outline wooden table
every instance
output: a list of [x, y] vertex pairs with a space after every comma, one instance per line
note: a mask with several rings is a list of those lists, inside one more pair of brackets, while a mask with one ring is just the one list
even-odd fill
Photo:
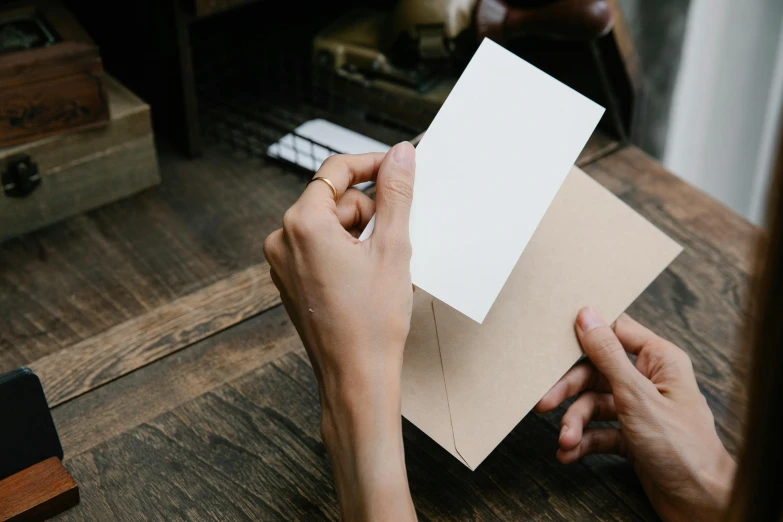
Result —
[[[202, 160], [187, 161], [162, 149], [163, 186], [0, 246], [0, 372], [27, 363], [43, 380], [65, 452], [65, 464], [81, 487], [82, 504], [57, 518], [61, 520], [336, 520], [338, 513], [327, 457], [319, 435], [319, 409], [314, 377], [300, 342], [281, 305], [263, 259], [262, 242], [304, 187], [304, 181], [265, 159], [253, 159], [222, 145], [209, 145]], [[753, 246], [759, 231], [747, 221], [670, 174], [639, 150], [595, 135], [579, 162], [586, 171], [685, 247], [685, 251], [631, 307], [630, 314], [689, 352], [725, 443], [736, 452], [740, 430], [740, 419], [734, 414], [737, 331], [748, 308], [747, 286], [753, 271]], [[632, 520], [656, 518], [630, 467], [618, 458], [594, 456], [568, 467], [554, 460], [560, 412], [545, 416], [529, 415], [474, 473], [465, 468], [413, 426], [405, 422], [404, 431], [410, 483], [420, 520]], [[372, 135], [390, 142], [403, 137]]]

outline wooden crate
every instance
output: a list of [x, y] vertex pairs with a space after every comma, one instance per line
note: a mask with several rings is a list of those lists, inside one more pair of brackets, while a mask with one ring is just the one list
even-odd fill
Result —
[[10, 158], [20, 154], [28, 155], [38, 168], [41, 182], [28, 196], [11, 198], [4, 189], [0, 196], [0, 241], [27, 232], [128, 196], [159, 183], [160, 177], [152, 131], [149, 106], [108, 75], [106, 79], [111, 118], [110, 124], [104, 127], [50, 137], [0, 150], [0, 171], [5, 171]]
[[0, 148], [38, 140], [47, 136], [104, 125], [110, 121], [102, 64], [98, 48], [69, 12], [54, 0], [25, 0], [0, 7]]

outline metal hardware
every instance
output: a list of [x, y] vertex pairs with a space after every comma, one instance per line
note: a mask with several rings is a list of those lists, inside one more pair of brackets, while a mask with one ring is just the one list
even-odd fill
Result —
[[21, 198], [27, 196], [35, 190], [41, 183], [41, 177], [39, 173], [37, 164], [33, 163], [29, 155], [25, 154], [16, 154], [11, 156], [7, 160], [6, 168], [2, 175], [2, 183], [5, 194], [9, 197]]
[[422, 24], [417, 27], [419, 36], [419, 53], [421, 58], [425, 60], [442, 59], [447, 59], [450, 54], [443, 24]]

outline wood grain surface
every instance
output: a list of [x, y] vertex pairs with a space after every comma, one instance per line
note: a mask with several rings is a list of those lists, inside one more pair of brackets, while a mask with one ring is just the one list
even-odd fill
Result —
[[[4, 93], [0, 101], [0, 147], [6, 147], [43, 138], [60, 133], [92, 128], [109, 124], [109, 113], [107, 97], [102, 77], [103, 70], [96, 48], [94, 56], [70, 63], [66, 61], [59, 67], [9, 77], [0, 64], [0, 91]], [[54, 45], [74, 48], [78, 54], [77, 45], [67, 42]], [[28, 51], [35, 52], [42, 49]]]
[[115, 326], [138, 317], [264, 260], [262, 248], [264, 236], [280, 226], [282, 214], [300, 194], [305, 181], [284, 171], [276, 162], [254, 159], [224, 148], [209, 151], [199, 162], [181, 158], [160, 146], [162, 185], [132, 197], [0, 244], [0, 372], [13, 369], [102, 333]]
[[248, 268], [199, 290], [67, 348], [44, 357], [28, 365], [41, 379], [49, 405], [53, 407], [203, 339], [280, 303], [280, 296], [270, 278], [268, 264], [262, 263]]
[[35, 522], [47, 519], [79, 503], [79, 488], [63, 465], [57, 457], [51, 457], [0, 481], [0, 521], [17, 522]]
[[[242, 271], [263, 266], [261, 243], [304, 184], [274, 164], [211, 146], [199, 162], [184, 162], [164, 156], [164, 186], [0, 247], [0, 289], [0, 365], [52, 357], [40, 363], [53, 382], [71, 391], [53, 413], [66, 455], [66, 466], [81, 485], [83, 502], [57, 520], [333, 520], [338, 516], [328, 465], [318, 431], [319, 410], [314, 379], [293, 326], [275, 300], [247, 290], [251, 279]], [[690, 353], [701, 387], [715, 415], [719, 433], [733, 452], [740, 442], [738, 332], [748, 313], [748, 284], [753, 276], [753, 248], [760, 231], [748, 222], [669, 173], [637, 149], [609, 143], [594, 149], [595, 157], [584, 170], [685, 247], [685, 251], [632, 306], [628, 313]], [[528, 415], [474, 474], [467, 470], [411, 424], [403, 423], [411, 488], [421, 520], [657, 520], [630, 466], [618, 458], [592, 456], [573, 466], [560, 466], [554, 459], [561, 410], [545, 416]], [[173, 336], [155, 345], [143, 324]], [[71, 360], [83, 363], [87, 370], [68, 369], [60, 380], [54, 368], [69, 366]], [[241, 300], [252, 294], [266, 305]], [[99, 339], [107, 340], [104, 354]]]
[[240, 377], [289, 352], [301, 348], [301, 343], [282, 307], [276, 307], [268, 312], [237, 325], [128, 375], [105, 385], [53, 409], [52, 413], [67, 459], [74, 457], [131, 428], [148, 421], [160, 414], [197, 397], [225, 383]]
[[49, 135], [109, 124], [109, 107], [99, 49], [67, 9], [57, 2], [29, 2], [21, 1], [4, 6], [2, 13], [6, 20], [21, 16], [41, 19], [57, 37], [57, 41], [41, 47], [0, 54], [0, 112], [0, 147], [39, 139]]
[[[338, 512], [326, 454], [320, 441], [317, 390], [311, 369], [298, 350], [204, 394], [95, 447], [68, 461], [70, 472], [82, 479], [83, 501], [79, 507], [61, 516], [60, 520], [91, 520], [117, 516], [134, 508], [138, 517], [153, 520], [337, 520]], [[537, 417], [527, 418], [475, 473], [470, 472], [411, 425], [405, 424], [406, 459], [414, 498], [421, 520], [521, 519], [540, 520], [638, 520], [637, 516], [582, 464], [564, 470], [553, 458], [557, 440]]]
[[150, 116], [150, 107], [112, 77], [107, 76], [106, 81], [112, 125], [101, 128], [52, 136], [12, 147], [0, 148], [0, 162], [4, 163], [7, 158], [15, 154], [24, 153], [30, 155], [39, 167], [39, 172], [44, 176], [57, 171], [70, 164], [79, 162], [96, 151], [103, 151], [139, 138], [152, 135]]

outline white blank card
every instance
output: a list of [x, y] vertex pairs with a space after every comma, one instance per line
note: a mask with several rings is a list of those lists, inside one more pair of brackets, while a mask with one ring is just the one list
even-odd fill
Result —
[[478, 322], [483, 321], [561, 185], [603, 114], [603, 108], [490, 40], [485, 38], [417, 147], [416, 172], [410, 227], [413, 255], [411, 263], [412, 283]]

